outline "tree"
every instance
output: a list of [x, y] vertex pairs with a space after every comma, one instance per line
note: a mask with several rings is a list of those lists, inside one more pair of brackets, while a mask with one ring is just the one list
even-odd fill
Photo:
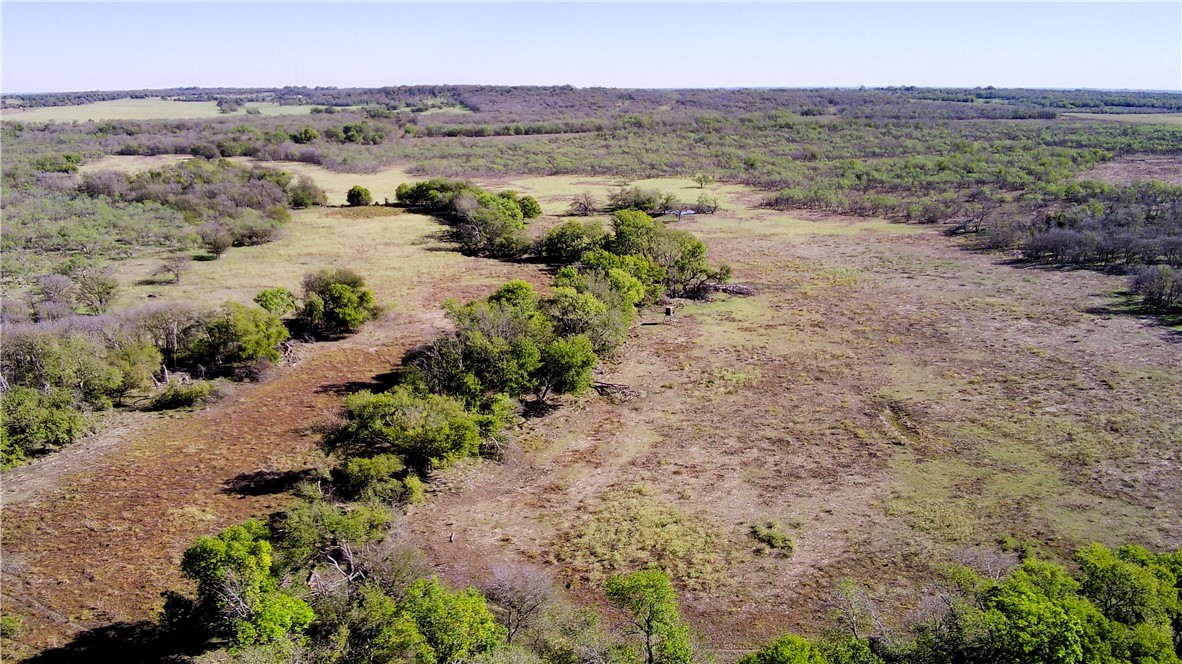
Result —
[[379, 310], [374, 301], [372, 291], [365, 287], [365, 281], [359, 274], [347, 269], [321, 271], [307, 276], [304, 281], [304, 304], [297, 316], [297, 321], [316, 334], [331, 335], [355, 332], [361, 325], [376, 316]]
[[295, 310], [296, 308], [296, 298], [290, 291], [284, 288], [271, 288], [259, 292], [253, 300], [257, 304], [265, 310], [275, 316], [282, 316]]
[[301, 175], [296, 184], [290, 186], [288, 190], [288, 204], [293, 208], [305, 208], [313, 206], [325, 205], [328, 201], [325, 192], [312, 178]]
[[596, 220], [583, 222], [570, 220], [548, 230], [544, 237], [538, 242], [536, 251], [544, 258], [553, 263], [574, 263], [585, 253], [602, 247], [608, 239], [609, 235], [602, 223]]
[[146, 387], [162, 366], [163, 357], [159, 350], [149, 342], [139, 341], [128, 341], [107, 353], [107, 360], [119, 373], [121, 378], [115, 391], [120, 401], [124, 400], [128, 393]]
[[93, 266], [89, 266], [75, 270], [70, 274], [77, 287], [77, 296], [80, 302], [95, 314], [102, 314], [106, 312], [118, 294], [120, 285], [118, 279], [113, 275], [110, 267], [100, 268]]
[[290, 135], [292, 141], [298, 144], [308, 144], [320, 139], [320, 134], [316, 130], [316, 129], [310, 126], [306, 126], [297, 132]]
[[709, 184], [714, 183], [714, 178], [707, 174], [699, 172], [694, 175], [693, 179], [699, 186], [699, 188], [705, 188]]
[[568, 209], [568, 214], [578, 216], [589, 216], [598, 212], [600, 204], [594, 195], [589, 192], [583, 192], [573, 199]]
[[372, 202], [372, 195], [368, 189], [360, 185], [355, 185], [347, 191], [346, 199], [349, 206], [369, 206]]
[[512, 644], [514, 637], [518, 632], [535, 624], [545, 612], [548, 606], [556, 600], [556, 591], [551, 580], [541, 568], [525, 565], [527, 566], [498, 566], [493, 569], [491, 582], [484, 588], [488, 597], [499, 608], [504, 625], [507, 630], [507, 643]]
[[201, 538], [183, 554], [181, 566], [182, 573], [197, 584], [197, 616], [210, 621], [215, 629], [231, 636], [233, 645], [241, 646], [278, 640], [293, 632], [302, 632], [314, 620], [314, 613], [302, 600], [280, 593], [276, 579], [271, 575], [272, 553], [269, 529], [260, 521], [252, 520], [226, 529], [216, 535]]
[[629, 574], [612, 576], [605, 585], [605, 591], [610, 601], [626, 614], [630, 630], [642, 639], [645, 664], [688, 664], [694, 658], [688, 628], [681, 619], [675, 593], [668, 576], [661, 569], [647, 569]]
[[399, 612], [413, 623], [434, 656], [434, 661], [442, 663], [472, 660], [502, 644], [506, 637], [506, 629], [497, 624], [482, 595], [474, 588], [453, 592], [441, 585], [437, 578], [419, 580], [411, 585], [399, 607]]
[[345, 398], [346, 422], [325, 438], [325, 447], [331, 453], [347, 458], [371, 458], [386, 454], [396, 455], [408, 468], [420, 471], [446, 467], [458, 459], [478, 454], [482, 431], [480, 417], [469, 412], [460, 402], [450, 397], [430, 394], [418, 395], [406, 386], [399, 386], [381, 394], [363, 391]]
[[534, 197], [526, 195], [522, 197], [517, 201], [522, 212], [524, 219], [533, 219], [541, 215], [543, 211], [539, 203]]
[[745, 656], [738, 660], [738, 664], [829, 664], [821, 650], [804, 638], [790, 634], [786, 634], [772, 642], [759, 651]]
[[1131, 626], [1143, 623], [1167, 624], [1172, 613], [1178, 610], [1178, 593], [1171, 573], [1138, 563], [1131, 549], [1115, 552], [1101, 544], [1093, 544], [1075, 553], [1075, 560], [1080, 567], [1081, 593], [1092, 601], [1107, 618]]
[[234, 244], [234, 238], [228, 227], [220, 223], [209, 223], [201, 226], [198, 230], [198, 236], [214, 258], [218, 258]]
[[191, 267], [191, 260], [186, 256], [178, 256], [166, 259], [154, 272], [154, 276], [161, 277], [171, 277], [170, 281], [173, 283], [179, 283], [183, 274], [189, 271]]
[[274, 362], [279, 359], [278, 345], [289, 338], [288, 330], [276, 316], [261, 309], [255, 309], [231, 302], [226, 304], [213, 317], [205, 322], [205, 335], [195, 340], [189, 351], [188, 362], [199, 363], [208, 368], [216, 368], [228, 365], [247, 363], [263, 357]]

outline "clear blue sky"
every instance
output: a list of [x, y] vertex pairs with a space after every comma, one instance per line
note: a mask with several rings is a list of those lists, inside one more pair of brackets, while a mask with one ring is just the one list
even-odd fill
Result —
[[366, 86], [469, 83], [641, 87], [832, 86], [883, 85], [1068, 87], [1182, 90], [1182, 2], [1161, 3], [659, 4], [342, 4], [4, 3], [0, 6], [3, 22], [3, 91], [8, 92], [63, 91], [197, 86], [268, 87], [286, 85]]

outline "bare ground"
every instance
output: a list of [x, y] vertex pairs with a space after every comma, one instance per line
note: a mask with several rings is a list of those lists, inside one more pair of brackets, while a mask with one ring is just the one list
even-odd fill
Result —
[[1157, 180], [1176, 185], [1182, 185], [1182, 156], [1174, 155], [1128, 155], [1096, 166], [1078, 175], [1076, 179], [1083, 180], [1096, 180], [1121, 185], [1127, 185], [1150, 180]]

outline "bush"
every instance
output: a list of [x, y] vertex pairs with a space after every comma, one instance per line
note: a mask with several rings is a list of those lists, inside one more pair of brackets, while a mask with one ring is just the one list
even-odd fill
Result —
[[188, 383], [170, 382], [164, 390], [153, 398], [150, 409], [157, 410], [166, 410], [199, 406], [220, 399], [221, 393], [212, 383], [205, 381], [195, 381]]
[[304, 281], [304, 305], [297, 315], [297, 321], [313, 334], [334, 335], [354, 332], [364, 323], [375, 317], [379, 311], [374, 301], [372, 293], [365, 285], [364, 279], [351, 270], [339, 269], [321, 271], [307, 276]]
[[518, 202], [522, 212], [524, 219], [533, 219], [541, 215], [543, 211], [538, 201], [534, 197], [526, 195], [522, 197]]
[[34, 389], [18, 386], [8, 390], [1, 396], [3, 418], [1, 467], [7, 468], [20, 463], [28, 456], [70, 444], [83, 432], [83, 419], [66, 393], [56, 390], [46, 394]]
[[306, 176], [301, 176], [296, 183], [288, 189], [288, 203], [293, 208], [304, 208], [325, 205], [327, 201], [327, 197], [323, 189], [317, 185], [313, 179]]
[[348, 206], [366, 206], [372, 204], [372, 195], [368, 189], [359, 185], [355, 185], [349, 189], [346, 196]]
[[1147, 306], [1165, 311], [1178, 307], [1182, 307], [1182, 269], [1177, 269], [1164, 265], [1157, 265], [1140, 269], [1132, 278], [1130, 284], [1130, 290], [1141, 297]]
[[750, 535], [770, 550], [790, 556], [795, 552], [796, 544], [792, 537], [781, 531], [779, 525], [773, 522], [768, 522], [764, 524], [755, 524], [751, 526]]
[[265, 310], [275, 316], [282, 316], [295, 310], [296, 308], [296, 300], [294, 294], [284, 288], [271, 288], [259, 292], [253, 300], [257, 304]]
[[549, 262], [565, 264], [575, 262], [586, 252], [601, 248], [610, 236], [600, 221], [577, 221], [571, 220], [550, 229], [538, 243], [535, 251]]
[[383, 393], [360, 392], [346, 398], [347, 422], [325, 438], [326, 450], [348, 459], [386, 457], [382, 460], [366, 462], [345, 473], [360, 478], [373, 478], [387, 471], [394, 473], [393, 464], [399, 460], [407, 467], [419, 471], [448, 466], [458, 459], [478, 454], [482, 430], [481, 418], [467, 411], [459, 401], [445, 396], [416, 394], [404, 385]]

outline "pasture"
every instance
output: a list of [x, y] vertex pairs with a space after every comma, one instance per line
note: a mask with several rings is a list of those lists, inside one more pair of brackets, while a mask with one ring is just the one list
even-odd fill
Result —
[[[755, 295], [674, 302], [675, 317], [664, 325], [662, 308], [647, 309], [618, 357], [605, 358], [596, 379], [630, 387], [635, 395], [620, 401], [589, 395], [568, 400], [551, 416], [524, 420], [505, 438], [503, 458], [464, 464], [434, 476], [427, 505], [410, 509], [400, 526], [452, 584], [479, 583], [495, 561], [527, 561], [543, 565], [590, 605], [604, 575], [651, 561], [673, 571], [688, 616], [715, 650], [750, 648], [774, 632], [822, 629], [835, 583], [846, 576], [865, 584], [895, 620], [917, 607], [919, 590], [939, 577], [944, 562], [1007, 537], [1029, 542], [1053, 558], [1089, 541], [1181, 547], [1182, 363], [1170, 332], [1150, 319], [1120, 314], [1122, 276], [1012, 267], [1000, 256], [962, 251], [933, 227], [757, 208], [758, 193], [745, 187], [666, 178], [632, 182], [692, 200], [702, 192], [718, 197], [723, 210], [676, 224], [697, 234]], [[33, 647], [59, 642], [78, 628], [151, 617], [161, 590], [178, 585], [176, 560], [191, 538], [286, 504], [286, 494], [237, 496], [234, 481], [259, 473], [298, 474], [321, 463], [310, 430], [343, 392], [379, 384], [407, 348], [446, 327], [440, 307], [445, 300], [479, 297], [510, 277], [545, 283], [544, 265], [465, 257], [449, 250], [434, 219], [389, 208], [298, 210], [278, 241], [229, 251], [217, 261], [197, 261], [179, 284], [151, 284], [150, 273], [162, 256], [141, 257], [122, 264], [123, 306], [146, 300], [247, 301], [264, 286], [296, 288], [305, 272], [345, 265], [365, 274], [388, 313], [351, 340], [319, 344], [272, 383], [242, 388], [234, 398], [196, 413], [155, 417], [131, 428], [104, 453], [85, 453], [49, 482], [34, 480], [40, 464], [15, 470], [6, 481], [19, 498], [6, 506], [5, 553], [23, 572], [12, 601], [31, 623]], [[620, 181], [603, 176], [503, 177], [476, 180], [491, 191], [510, 189], [537, 197], [545, 212], [536, 229], [560, 222], [573, 195], [589, 191], [602, 199]], [[379, 202], [410, 177], [402, 167], [351, 176], [301, 164], [270, 164], [315, 178], [337, 205], [350, 185], [363, 184]], [[751, 536], [753, 525], [770, 523], [796, 543], [792, 556], [770, 551]], [[219, 459], [177, 490], [164, 490], [206, 456]], [[102, 552], [138, 548], [137, 575], [129, 576], [127, 561]], [[103, 165], [139, 169], [141, 158], [109, 158]], [[124, 476], [128, 493], [115, 492], [104, 478]]]
[[261, 115], [275, 116], [282, 115], [305, 115], [310, 113], [312, 105], [282, 105], [266, 102], [253, 102], [245, 104], [242, 109], [231, 114], [221, 114], [215, 102], [176, 101], [158, 98], [136, 99], [127, 98], [118, 100], [96, 102], [82, 105], [45, 107], [26, 109], [5, 109], [0, 115], [0, 119], [36, 122], [79, 122], [113, 120], [172, 120], [223, 117], [227, 115], [244, 115], [247, 108], [257, 109]]

